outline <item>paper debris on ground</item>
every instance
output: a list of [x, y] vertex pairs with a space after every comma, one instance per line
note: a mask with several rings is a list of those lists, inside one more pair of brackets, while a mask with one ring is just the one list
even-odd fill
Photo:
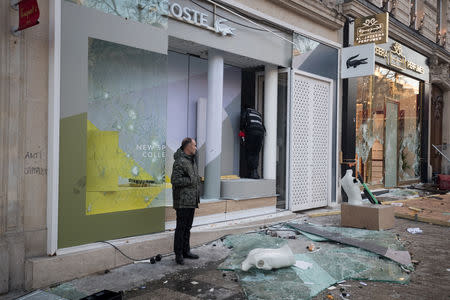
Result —
[[408, 228], [407, 231], [412, 234], [416, 234], [424, 232], [419, 228]]

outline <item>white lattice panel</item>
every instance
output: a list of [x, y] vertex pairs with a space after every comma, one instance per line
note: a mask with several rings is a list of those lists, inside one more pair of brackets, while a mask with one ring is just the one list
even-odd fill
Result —
[[290, 192], [291, 210], [295, 211], [300, 210], [313, 208], [327, 205], [329, 199], [331, 183], [331, 135], [331, 109], [332, 105], [331, 92], [331, 82], [321, 80], [301, 74], [295, 73], [293, 75], [291, 103], [290, 108], [291, 112], [290, 117]]

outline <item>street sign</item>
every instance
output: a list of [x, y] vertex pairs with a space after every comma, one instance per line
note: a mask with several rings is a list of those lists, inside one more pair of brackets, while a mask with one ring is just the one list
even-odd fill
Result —
[[345, 78], [365, 76], [373, 75], [375, 70], [375, 43], [362, 45], [344, 48], [342, 49], [341, 62], [341, 78]]

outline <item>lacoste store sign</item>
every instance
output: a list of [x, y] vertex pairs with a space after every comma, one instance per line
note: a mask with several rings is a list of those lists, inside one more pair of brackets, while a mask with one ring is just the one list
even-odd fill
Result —
[[210, 15], [201, 12], [195, 9], [189, 7], [183, 6], [175, 2], [172, 2], [169, 7], [169, 17], [173, 19], [212, 31], [223, 36], [233, 36], [235, 28], [232, 28], [226, 24], [227, 20], [222, 18], [217, 17], [214, 15], [212, 16], [213, 20], [211, 21]]

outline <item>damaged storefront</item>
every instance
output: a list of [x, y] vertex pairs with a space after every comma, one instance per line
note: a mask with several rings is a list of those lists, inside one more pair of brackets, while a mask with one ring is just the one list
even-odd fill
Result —
[[387, 42], [376, 44], [374, 49], [375, 55], [375, 65], [373, 75], [344, 79], [344, 85], [343, 138], [343, 163], [355, 168], [355, 174], [361, 176], [365, 182], [374, 188], [390, 188], [402, 185], [416, 183], [427, 180], [428, 130], [428, 119], [429, 70], [426, 57], [393, 39]]
[[428, 73], [425, 63], [425, 57], [415, 53], [394, 41], [385, 45], [375, 47], [377, 62], [374, 75], [356, 79], [356, 154], [357, 172], [363, 175], [364, 181], [374, 185], [382, 185], [387, 188], [420, 181], [422, 173], [420, 163], [421, 154], [424, 150], [421, 146], [421, 136], [424, 114], [424, 86]]
[[[33, 289], [127, 264], [129, 260], [116, 253], [111, 244], [135, 258], [172, 252], [175, 212], [172, 207], [171, 172], [174, 154], [184, 137], [189, 136], [197, 139], [200, 175], [204, 177], [201, 200], [193, 225], [226, 226], [230, 223], [289, 217], [295, 211], [336, 204], [336, 156], [339, 83], [337, 64], [340, 50], [339, 31], [345, 21], [322, 3], [295, 3], [261, 2], [194, 0], [115, 1], [85, 0], [50, 1], [48, 30], [42, 27], [42, 32], [50, 32], [38, 57], [39, 69], [28, 67], [35, 58], [17, 63], [15, 78], [48, 78], [48, 88], [43, 80], [41, 111], [37, 113], [33, 102], [26, 109], [29, 119], [25, 141], [39, 128], [39, 138], [32, 139], [32, 145], [22, 148], [32, 154], [42, 149], [44, 164], [24, 164], [24, 184], [16, 187], [27, 196], [24, 206], [11, 202], [14, 212], [9, 220], [21, 220], [16, 234], [28, 233], [17, 246], [24, 254], [18, 267], [27, 275], [26, 287]], [[246, 104], [262, 112], [266, 132], [258, 170], [261, 179], [247, 179], [241, 166], [245, 163], [239, 137], [239, 118]], [[209, 234], [194, 234], [193, 246], [211, 239]], [[32, 35], [9, 40], [11, 44], [22, 43]], [[23, 160], [18, 158], [10, 163], [22, 167]], [[19, 47], [17, 53], [35, 53]], [[12, 267], [7, 267], [6, 277], [13, 275]], [[304, 16], [305, 9], [319, 13]], [[28, 84], [17, 79], [18, 88]], [[39, 176], [43, 181], [26, 181]], [[16, 145], [9, 152], [17, 156]], [[51, 264], [57, 271], [48, 273]]]
[[[105, 240], [162, 232], [175, 227], [175, 212], [172, 207], [172, 188], [170, 180], [174, 154], [185, 136], [197, 139], [199, 174], [203, 176], [201, 202], [193, 225], [208, 224], [277, 213], [277, 208], [294, 211], [336, 204], [336, 128], [337, 112], [339, 44], [268, 23], [261, 25], [234, 9], [212, 1], [161, 1], [141, 7], [140, 11], [132, 11], [123, 3], [114, 10], [100, 1], [62, 1], [61, 12], [61, 54], [55, 61], [61, 64], [61, 76], [53, 79], [60, 80], [61, 94], [59, 115], [60, 133], [54, 142], [60, 146], [59, 161], [54, 163], [59, 169], [58, 199], [54, 199], [58, 212], [53, 217], [52, 253], [59, 249]], [[245, 156], [239, 136], [239, 119], [246, 107], [256, 108], [262, 115], [265, 129], [264, 143], [260, 158], [259, 179], [245, 179]]]

